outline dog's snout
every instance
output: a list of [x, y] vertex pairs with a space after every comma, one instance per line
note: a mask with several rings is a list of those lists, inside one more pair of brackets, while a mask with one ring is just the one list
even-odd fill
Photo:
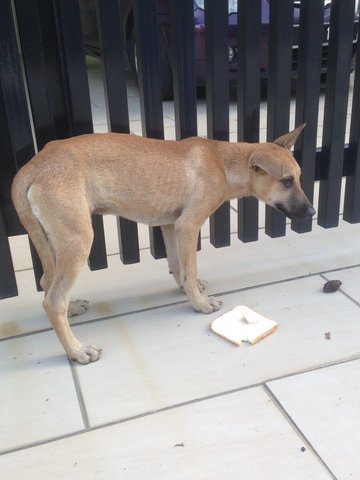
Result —
[[288, 217], [293, 220], [303, 220], [312, 217], [316, 212], [313, 206], [309, 203], [305, 203], [298, 205], [293, 205], [289, 207], [291, 208], [286, 208], [284, 204], [280, 203], [276, 203], [275, 206], [276, 209], [284, 213]]
[[309, 203], [305, 203], [298, 211], [295, 215], [296, 216], [300, 219], [305, 219], [310, 218], [314, 216], [316, 212], [313, 206]]
[[316, 211], [312, 205], [308, 205], [305, 212], [306, 217], [311, 217], [315, 215]]

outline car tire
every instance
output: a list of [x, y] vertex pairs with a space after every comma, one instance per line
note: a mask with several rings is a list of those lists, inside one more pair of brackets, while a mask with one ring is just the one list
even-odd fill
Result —
[[[162, 86], [162, 100], [169, 100], [173, 99], [172, 72], [168, 53], [165, 42], [164, 36], [159, 29], [158, 37], [159, 41], [160, 69], [161, 78]], [[138, 75], [136, 47], [136, 41], [135, 30], [133, 29], [131, 33], [130, 40], [127, 44], [127, 51], [129, 63], [132, 72], [137, 86], [138, 86]]]

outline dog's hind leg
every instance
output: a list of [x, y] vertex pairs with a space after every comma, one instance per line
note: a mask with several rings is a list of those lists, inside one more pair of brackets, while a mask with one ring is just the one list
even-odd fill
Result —
[[[183, 285], [181, 283], [181, 268], [179, 259], [179, 255], [175, 228], [173, 224], [161, 226], [163, 236], [166, 249], [167, 258], [169, 270], [169, 273], [173, 275], [175, 280], [179, 286], [183, 289]], [[200, 292], [206, 289], [207, 283], [205, 280], [197, 279], [198, 288]]]
[[[71, 289], [80, 270], [86, 261], [91, 247], [92, 237], [88, 235], [86, 239], [82, 236], [77, 239], [72, 235], [73, 241], [79, 240], [79, 245], [73, 243], [70, 245], [66, 245], [57, 252], [57, 261], [55, 273], [53, 281], [47, 293], [43, 303], [44, 308], [55, 331], [68, 357], [83, 364], [98, 360], [100, 356], [101, 350], [89, 345], [85, 345], [76, 338], [71, 329], [68, 321], [67, 314], [69, 303], [69, 294]], [[84, 248], [84, 239], [86, 242], [86, 248]]]
[[[88, 309], [89, 305], [89, 301], [85, 300], [77, 300], [73, 301], [70, 299], [67, 313], [68, 317], [80, 315], [84, 313]], [[53, 273], [54, 268], [50, 269], [45, 266], [44, 272], [40, 280], [40, 284], [46, 295], [52, 283], [54, 274]], [[55, 257], [53, 254], [53, 265], [55, 265]]]
[[[49, 230], [48, 222], [45, 222], [41, 211], [46, 209], [46, 203], [53, 204], [53, 199], [46, 198], [44, 203], [44, 194], [36, 185], [29, 188], [28, 195], [29, 205], [33, 214], [31, 216], [29, 208], [22, 217], [22, 221], [27, 228], [32, 241], [40, 257], [43, 269], [43, 274], [40, 280], [40, 284], [46, 295], [53, 281], [56, 261], [56, 257]], [[82, 314], [87, 310], [90, 303], [86, 300], [69, 301], [68, 314], [69, 317]], [[51, 218], [51, 211], [45, 216]], [[39, 208], [45, 203], [45, 207]]]
[[70, 299], [67, 313], [68, 317], [77, 316], [83, 314], [88, 309], [89, 305], [89, 301], [87, 300], [71, 300]]
[[[81, 269], [87, 260], [93, 240], [93, 232], [89, 213], [79, 207], [71, 212], [67, 210], [63, 219], [56, 218], [56, 223], [50, 219], [46, 224], [55, 254], [56, 260], [54, 276], [44, 299], [43, 306], [56, 333], [68, 357], [83, 364], [98, 360], [100, 356], [101, 350], [89, 345], [82, 344], [74, 335], [70, 327], [67, 314], [69, 305], [69, 297], [70, 291]], [[61, 231], [58, 226], [61, 219]]]
[[[70, 300], [67, 312], [68, 317], [84, 314], [83, 313], [87, 310], [89, 306], [89, 301], [85, 300], [76, 300], [74, 301]], [[46, 296], [49, 289], [53, 281], [54, 275], [54, 268], [52, 269], [45, 268], [42, 276], [40, 280], [40, 284], [43, 289]], [[53, 256], [53, 264], [54, 266], [56, 261], [54, 253]], [[54, 249], [51, 248], [52, 254]]]

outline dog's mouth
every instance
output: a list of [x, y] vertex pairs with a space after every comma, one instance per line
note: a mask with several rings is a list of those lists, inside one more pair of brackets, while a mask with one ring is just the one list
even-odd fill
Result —
[[289, 219], [294, 220], [302, 220], [307, 219], [312, 217], [316, 212], [314, 208], [311, 204], [304, 204], [299, 207], [295, 208], [288, 209], [281, 203], [276, 203], [275, 208], [279, 211], [285, 214]]

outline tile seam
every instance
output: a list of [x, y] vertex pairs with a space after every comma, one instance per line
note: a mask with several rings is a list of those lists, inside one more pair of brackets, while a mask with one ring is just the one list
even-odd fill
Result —
[[[219, 297], [241, 292], [253, 290], [283, 283], [288, 283], [294, 281], [318, 276], [326, 280], [325, 274], [336, 271], [346, 270], [350, 268], [355, 268], [360, 267], [360, 265], [354, 265], [337, 269], [317, 272], [311, 272], [308, 274], [267, 282], [261, 284], [248, 286], [226, 291], [209, 293], [210, 295]], [[188, 303], [187, 299], [177, 301], [154, 306], [142, 309], [116, 313], [112, 315], [105, 316], [91, 319], [76, 323], [71, 324], [72, 328], [93, 323], [109, 320], [120, 317], [128, 316], [147, 312]], [[20, 334], [2, 338], [0, 338], [0, 343], [6, 341], [47, 332], [52, 331], [52, 327], [47, 327], [42, 329], [31, 332], [27, 332]], [[360, 304], [346, 293], [342, 291], [343, 295], [352, 301], [356, 305], [360, 307]]]
[[70, 368], [75, 390], [77, 397], [78, 402], [80, 411], [82, 418], [85, 430], [88, 431], [90, 427], [89, 417], [87, 412], [86, 405], [79, 378], [75, 363], [70, 359], [68, 358]]
[[275, 407], [276, 407], [283, 417], [289, 424], [298, 436], [312, 453], [318, 461], [331, 477], [334, 480], [338, 479], [324, 460], [317, 451], [308, 438], [293, 419], [280, 401], [268, 386], [265, 382], [262, 386], [263, 390], [270, 399]]

